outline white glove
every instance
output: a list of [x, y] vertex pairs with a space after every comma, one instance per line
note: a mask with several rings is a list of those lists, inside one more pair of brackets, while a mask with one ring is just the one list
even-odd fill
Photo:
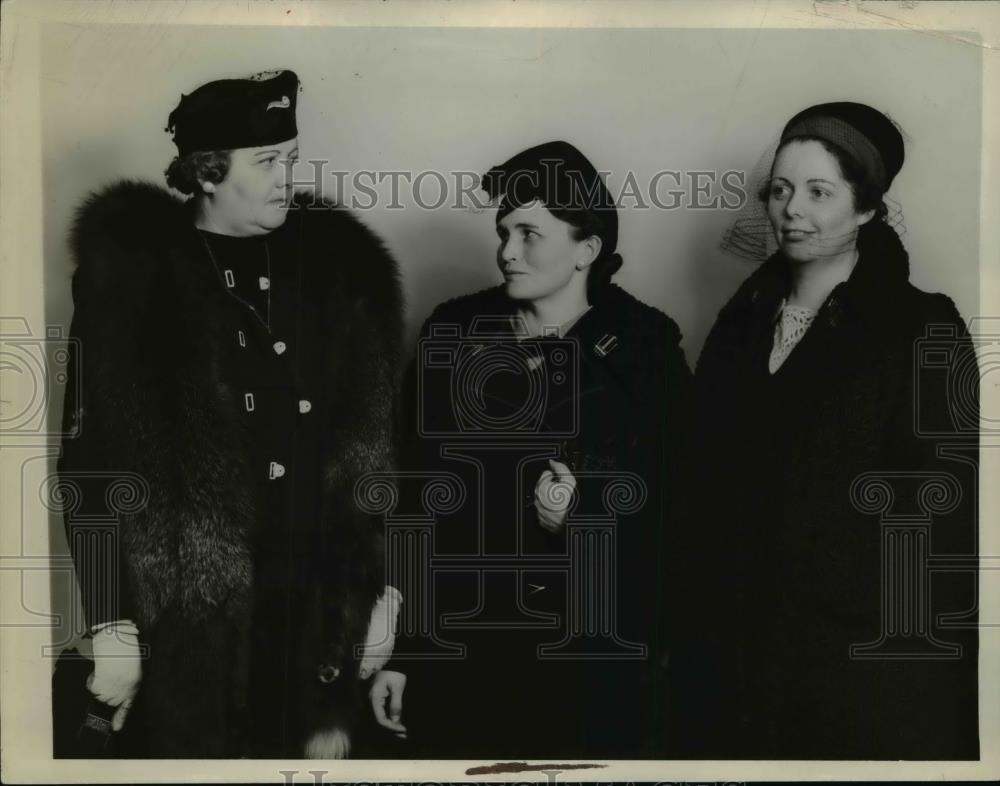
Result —
[[387, 585], [383, 594], [373, 607], [359, 671], [359, 679], [366, 679], [384, 666], [391, 656], [393, 650], [399, 609], [402, 602], [402, 594], [395, 588]]
[[[406, 727], [400, 722], [403, 709], [403, 695], [407, 679], [405, 674], [390, 670], [383, 670], [374, 677], [369, 694], [370, 703], [376, 720], [379, 725], [394, 732], [397, 738], [406, 739], [407, 733]], [[385, 708], [388, 701], [388, 716]]]
[[549, 459], [550, 469], [544, 471], [536, 484], [534, 505], [537, 513], [540, 526], [549, 533], [556, 534], [562, 530], [577, 484], [576, 479], [566, 464]]
[[122, 728], [142, 677], [140, 650], [137, 637], [138, 629], [130, 620], [124, 620], [95, 627], [93, 649], [95, 669], [87, 681], [87, 687], [98, 700], [118, 708], [112, 719], [112, 729], [117, 732]]

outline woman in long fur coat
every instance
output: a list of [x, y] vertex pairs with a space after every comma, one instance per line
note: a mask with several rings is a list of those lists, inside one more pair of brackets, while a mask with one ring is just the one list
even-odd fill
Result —
[[[304, 194], [292, 196], [286, 170], [298, 154], [294, 118], [297, 77], [288, 71], [270, 79], [216, 81], [185, 97], [171, 118], [180, 154], [166, 174], [170, 186], [197, 195], [186, 203], [153, 183], [119, 182], [87, 198], [72, 231], [74, 313], [71, 333], [82, 346], [64, 416], [69, 430], [59, 468], [64, 482], [76, 485], [79, 503], [66, 520], [88, 624], [94, 629], [95, 671], [90, 690], [117, 707], [115, 749], [120, 755], [166, 757], [337, 757], [349, 754], [352, 721], [362, 705], [363, 680], [386, 659], [384, 635], [362, 652], [371, 620], [393, 616], [400, 596], [391, 589], [384, 594], [381, 522], [358, 509], [351, 494], [359, 476], [391, 467], [391, 418], [400, 345], [402, 304], [396, 264], [374, 234], [344, 210]], [[88, 514], [117, 522], [102, 540], [81, 517]], [[222, 104], [228, 117], [210, 116]]]

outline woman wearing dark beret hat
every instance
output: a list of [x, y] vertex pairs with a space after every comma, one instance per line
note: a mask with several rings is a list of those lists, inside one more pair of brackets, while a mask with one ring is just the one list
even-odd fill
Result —
[[[551, 141], [520, 153], [486, 174], [483, 187], [498, 204], [496, 263], [504, 281], [498, 286], [439, 304], [424, 324], [408, 387], [408, 468], [457, 474], [469, 489], [467, 506], [434, 522], [435, 554], [464, 555], [465, 571], [440, 576], [425, 604], [434, 610], [433, 629], [439, 637], [465, 648], [461, 657], [439, 643], [399, 638], [393, 667], [407, 673], [406, 722], [412, 747], [406, 755], [433, 758], [658, 758], [664, 754], [665, 674], [664, 553], [674, 514], [690, 376], [674, 320], [610, 282], [619, 266], [617, 209], [595, 167], [572, 144]], [[410, 651], [453, 655], [451, 661], [403, 658]], [[490, 556], [502, 559], [493, 569], [486, 564]]]
[[[207, 83], [182, 99], [168, 120], [179, 153], [166, 172], [168, 186], [193, 197], [185, 202], [154, 183], [123, 181], [91, 196], [80, 209], [71, 239], [75, 258], [73, 334], [84, 348], [67, 393], [61, 479], [82, 489], [79, 509], [66, 515], [87, 623], [94, 632], [95, 671], [89, 685], [97, 699], [117, 707], [112, 745], [116, 755], [164, 758], [197, 757], [339, 758], [349, 754], [354, 716], [366, 709], [365, 682], [388, 658], [399, 592], [384, 587], [381, 523], [352, 504], [352, 485], [364, 473], [388, 469], [402, 311], [396, 264], [373, 234], [349, 213], [307, 194], [293, 194], [289, 171], [299, 151], [295, 115], [299, 81], [291, 71]], [[141, 504], [107, 510], [117, 497], [101, 485], [103, 479], [132, 485]], [[98, 539], [79, 514], [119, 523]]]
[[[678, 755], [701, 758], [824, 759], [974, 759], [978, 757], [976, 596], [978, 373], [971, 338], [951, 298], [918, 290], [909, 281], [909, 256], [887, 218], [885, 194], [904, 162], [903, 136], [891, 120], [868, 105], [841, 102], [809, 107], [786, 123], [760, 196], [778, 249], [748, 278], [720, 313], [699, 359], [696, 375], [697, 508], [700, 525], [684, 548], [691, 586], [674, 654]], [[948, 369], [921, 362], [922, 346], [934, 344]], [[944, 554], [957, 558], [951, 570], [931, 570], [933, 561]]]

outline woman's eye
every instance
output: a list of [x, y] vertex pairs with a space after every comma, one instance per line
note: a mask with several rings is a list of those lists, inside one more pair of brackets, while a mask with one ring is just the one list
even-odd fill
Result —
[[787, 189], [785, 186], [777, 185], [771, 188], [771, 196], [774, 198], [779, 199], [786, 195]]
[[814, 198], [818, 199], [822, 199], [828, 197], [829, 193], [821, 189], [815, 188], [817, 189], [812, 189], [812, 194]]
[[261, 163], [265, 166], [269, 167], [273, 165], [277, 157], [270, 157], [263, 159]]
[[531, 230], [523, 230], [523, 236], [524, 240], [532, 241], [540, 237], [537, 233]]

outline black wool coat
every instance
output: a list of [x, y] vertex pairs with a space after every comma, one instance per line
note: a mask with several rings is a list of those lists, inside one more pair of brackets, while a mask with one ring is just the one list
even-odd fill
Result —
[[[923, 292], [909, 283], [909, 258], [892, 229], [876, 222], [859, 233], [859, 259], [850, 279], [834, 288], [801, 341], [772, 376], [767, 367], [778, 310], [790, 287], [790, 265], [779, 253], [754, 272], [722, 310], [705, 344], [696, 372], [697, 503], [683, 551], [688, 585], [673, 664], [678, 694], [677, 755], [709, 758], [958, 759], [978, 757], [976, 594], [977, 471], [978, 375], [971, 338], [951, 299]], [[924, 526], [926, 557], [939, 561], [932, 574], [914, 551], [899, 561], [890, 554], [902, 541], [888, 539], [894, 523]], [[894, 635], [888, 616], [920, 619], [919, 601], [929, 606], [919, 625], [907, 631], [901, 622]], [[886, 635], [880, 657], [850, 648], [879, 640]], [[894, 596], [905, 564], [910, 572], [911, 590]], [[883, 619], [883, 600], [894, 610]], [[880, 524], [880, 513], [897, 518]]]
[[[392, 463], [391, 423], [400, 351], [402, 304], [396, 264], [375, 235], [341, 208], [298, 194], [283, 226], [266, 236], [273, 264], [272, 291], [278, 335], [270, 335], [225, 289], [187, 205], [152, 184], [125, 181], [92, 195], [80, 209], [71, 237], [75, 261], [73, 334], [81, 348], [66, 400], [67, 437], [58, 466], [64, 483], [80, 492], [65, 516], [88, 624], [133, 618], [149, 651], [140, 688], [119, 744], [127, 755], [167, 757], [300, 756], [306, 736], [320, 728], [349, 728], [362, 700], [354, 646], [363, 642], [373, 604], [384, 584], [382, 523], [353, 504], [353, 484], [366, 472], [388, 470]], [[248, 416], [244, 390], [249, 375], [272, 391], [285, 417], [277, 427], [265, 411]], [[261, 426], [280, 440], [287, 424], [287, 440], [279, 442], [288, 476], [270, 479], [258, 464]], [[271, 349], [279, 337], [288, 350]], [[312, 402], [306, 415], [298, 399]]]
[[[500, 286], [442, 303], [425, 322], [405, 390], [405, 466], [416, 473], [456, 477], [464, 491], [464, 503], [456, 510], [438, 511], [421, 499], [416, 512], [433, 516], [434, 597], [410, 602], [409, 614], [424, 604], [434, 617], [433, 630], [441, 640], [467, 648], [460, 659], [436, 661], [405, 658], [420, 647], [404, 635], [397, 639], [395, 668], [408, 674], [403, 720], [410, 731], [411, 756], [450, 758], [529, 757], [610, 758], [660, 757], [664, 754], [665, 694], [666, 553], [675, 520], [672, 504], [683, 491], [677, 468], [686, 461], [684, 440], [691, 379], [674, 320], [611, 284], [561, 339], [529, 340], [518, 346], [509, 319], [516, 306]], [[603, 551], [600, 601], [607, 604], [603, 623], [566, 604], [594, 602], [593, 584], [574, 584], [566, 568], [572, 559], [583, 570], [587, 551], [566, 533], [582, 519], [606, 514], [617, 505], [615, 524], [599, 538], [614, 539], [614, 551]], [[541, 529], [533, 503], [536, 484], [550, 456], [566, 463], [577, 478], [577, 499], [563, 533], [552, 536]], [[592, 639], [546, 657], [539, 650], [590, 626]], [[528, 354], [544, 358], [533, 386], [522, 362]], [[624, 472], [634, 485], [615, 491], [612, 480]]]

